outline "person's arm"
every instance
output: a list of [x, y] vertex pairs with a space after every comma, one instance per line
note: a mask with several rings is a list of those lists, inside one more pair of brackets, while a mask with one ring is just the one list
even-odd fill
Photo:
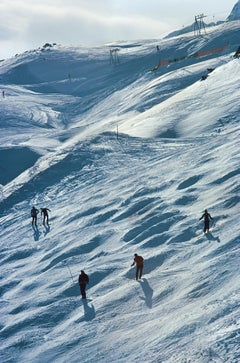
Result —
[[203, 219], [204, 215], [204, 213], [199, 219], [199, 220]]

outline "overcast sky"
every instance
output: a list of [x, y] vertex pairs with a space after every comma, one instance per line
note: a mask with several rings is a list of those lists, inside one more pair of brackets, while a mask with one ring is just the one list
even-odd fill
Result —
[[204, 13], [206, 22], [225, 20], [238, 0], [40, 0], [36, 1], [30, 0], [0, 0], [0, 59], [7, 58], [22, 52], [40, 47], [47, 42], [65, 45], [97, 45], [120, 40], [133, 40], [153, 38], [158, 38], [180, 28], [191, 24], [194, 20], [194, 16]]

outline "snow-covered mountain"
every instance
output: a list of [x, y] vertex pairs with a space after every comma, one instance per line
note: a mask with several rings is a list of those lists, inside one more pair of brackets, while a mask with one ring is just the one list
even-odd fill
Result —
[[[186, 26], [180, 29], [174, 31], [170, 33], [166, 36], [166, 38], [175, 37], [173, 36], [178, 36], [191, 32], [195, 33], [194, 32], [194, 31], [196, 24], [194, 23], [191, 24]], [[227, 18], [226, 21], [231, 21], [240, 20], [240, 0], [234, 5], [234, 6], [230, 14]], [[220, 25], [224, 23], [225, 22], [220, 20], [216, 22], [205, 23], [204, 20], [201, 24], [202, 30], [201, 28], [201, 33], [205, 33], [208, 32], [208, 28], [211, 27]]]
[[[170, 39], [115, 43], [104, 47], [80, 48], [49, 46], [25, 53], [0, 63], [1, 94], [0, 101], [0, 119], [1, 135], [0, 158], [1, 207], [0, 211], [1, 277], [0, 361], [6, 363], [92, 362], [191, 363], [236, 363], [240, 361], [239, 254], [239, 189], [239, 137], [240, 61], [232, 57], [239, 45], [240, 21], [215, 26], [200, 38], [190, 34]], [[30, 210], [32, 205], [50, 208], [50, 227], [44, 226], [39, 215], [37, 229], [31, 226]], [[81, 300], [77, 276], [82, 268], [90, 277], [86, 301]], [[130, 267], [135, 252], [144, 257], [143, 279], [135, 282], [135, 269]], [[198, 220], [207, 207], [213, 218], [210, 233], [203, 235], [203, 222]]]
[[230, 14], [227, 19], [229, 21], [231, 21], [240, 20], [240, 0], [238, 0], [238, 1], [234, 6]]

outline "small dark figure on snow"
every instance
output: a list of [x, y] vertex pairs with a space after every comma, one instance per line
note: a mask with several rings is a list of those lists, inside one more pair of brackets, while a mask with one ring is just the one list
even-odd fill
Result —
[[37, 215], [39, 212], [40, 211], [33, 206], [31, 210], [32, 224], [32, 225], [36, 224], [34, 225], [37, 226]]
[[200, 220], [204, 218], [204, 233], [209, 232], [209, 223], [211, 218], [211, 220], [213, 219], [206, 209], [204, 212], [204, 213], [201, 218], [198, 219]]
[[43, 223], [45, 226], [45, 220], [48, 225], [49, 223], [49, 219], [48, 210], [50, 213], [50, 209], [46, 208], [41, 208], [41, 216], [43, 216]]
[[130, 265], [133, 266], [136, 264], [136, 280], [141, 279], [142, 277], [143, 265], [143, 261], [144, 261], [142, 256], [139, 256], [139, 255], [135, 253], [134, 256], [134, 260], [132, 264]]
[[78, 279], [80, 289], [82, 297], [82, 299], [86, 299], [86, 286], [89, 282], [89, 278], [87, 274], [86, 274], [82, 269]]
[[239, 58], [240, 54], [240, 46], [239, 46], [233, 57], [235, 58]]

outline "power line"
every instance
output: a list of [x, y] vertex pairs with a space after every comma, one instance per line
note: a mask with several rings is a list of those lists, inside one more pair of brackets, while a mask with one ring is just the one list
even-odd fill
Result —
[[199, 14], [201, 15], [197, 15], [195, 16], [194, 29], [194, 35], [200, 36], [201, 35], [201, 31], [204, 30], [205, 34], [206, 34], [205, 24], [204, 23], [203, 18], [207, 16], [203, 14]]

